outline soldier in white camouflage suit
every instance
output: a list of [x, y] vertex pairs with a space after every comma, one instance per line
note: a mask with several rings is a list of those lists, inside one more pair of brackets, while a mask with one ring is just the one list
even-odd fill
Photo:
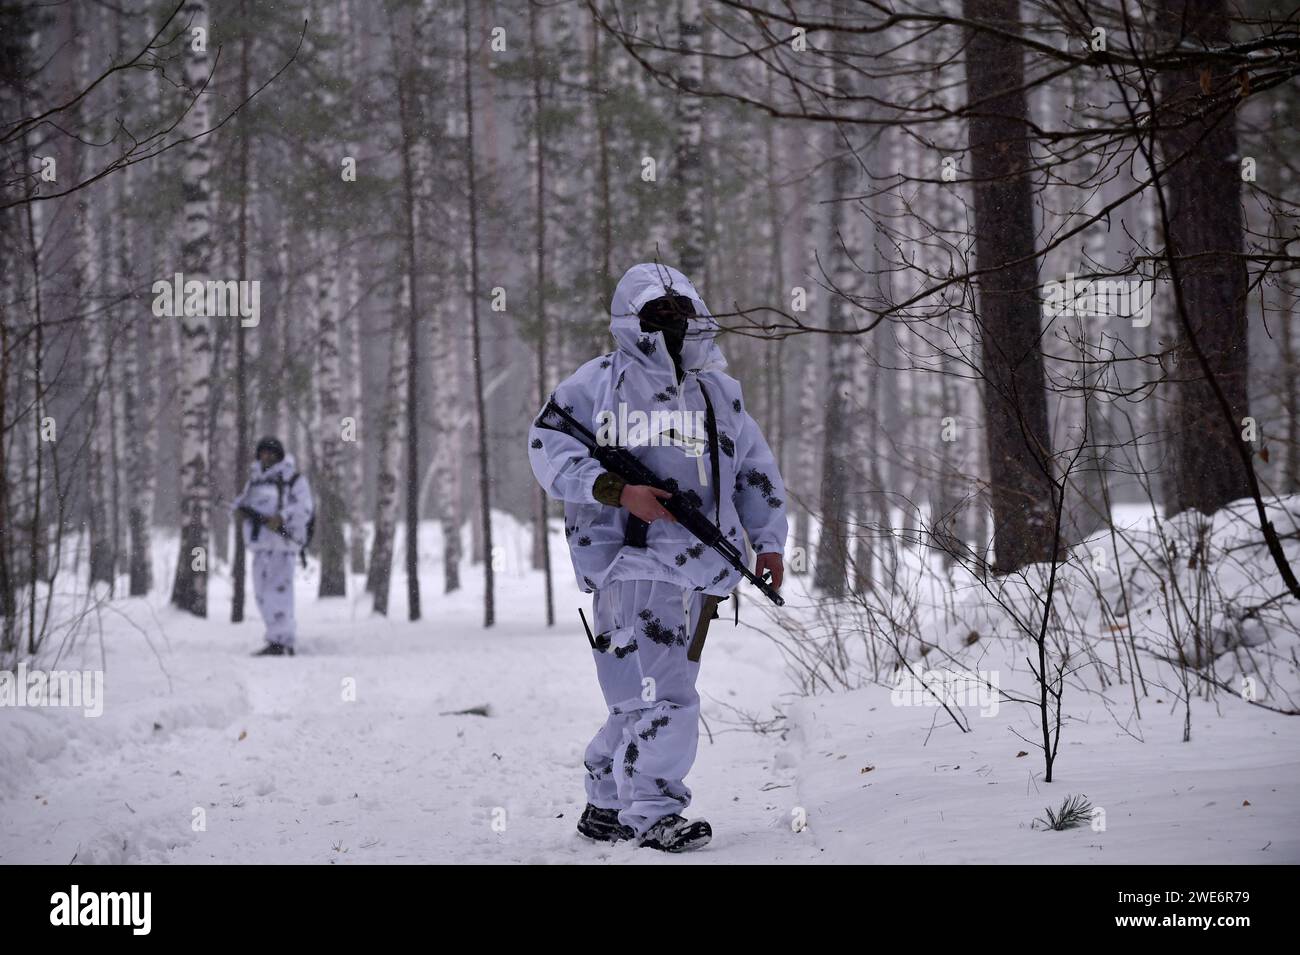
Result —
[[293, 656], [296, 636], [293, 589], [295, 569], [308, 538], [308, 528], [313, 512], [313, 499], [307, 478], [297, 472], [294, 459], [277, 439], [268, 437], [261, 440], [256, 448], [257, 459], [250, 467], [249, 479], [241, 493], [232, 504], [232, 511], [240, 521], [246, 548], [252, 555], [252, 575], [256, 601], [266, 627], [266, 645], [254, 655]]
[[[711, 839], [709, 823], [680, 816], [692, 796], [683, 780], [697, 755], [699, 699], [695, 686], [699, 665], [686, 654], [701, 616], [716, 616], [716, 600], [732, 593], [741, 576], [717, 552], [701, 543], [673, 519], [660, 500], [679, 493], [709, 517], [743, 555], [746, 537], [757, 555], [756, 573], [770, 572], [773, 585], [780, 587], [787, 530], [784, 484], [759, 426], [747, 412], [739, 383], [724, 372], [726, 361], [714, 340], [718, 325], [690, 280], [674, 268], [645, 262], [629, 269], [617, 286], [611, 308], [611, 331], [618, 348], [585, 364], [554, 390], [554, 401], [602, 440], [626, 420], [635, 422], [613, 442], [630, 449], [670, 490], [633, 485], [606, 471], [578, 438], [555, 425], [556, 415], [543, 409], [529, 431], [530, 463], [545, 492], [565, 503], [565, 529], [579, 586], [593, 596], [596, 668], [609, 716], [585, 751], [587, 806], [578, 825], [582, 834], [606, 841], [630, 840], [669, 852], [699, 847]], [[637, 433], [636, 421], [649, 420], [649, 428]]]

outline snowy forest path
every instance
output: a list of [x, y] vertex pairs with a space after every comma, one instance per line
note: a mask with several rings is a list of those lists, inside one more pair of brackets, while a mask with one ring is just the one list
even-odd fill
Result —
[[[420, 623], [371, 617], [347, 599], [300, 601], [300, 652], [293, 658], [249, 658], [261, 624], [198, 620], [138, 601], [116, 605], [152, 635], [156, 657], [137, 631], [112, 615], [105, 617], [107, 657], [104, 716], [92, 719], [65, 708], [9, 710], [7, 716], [25, 754], [23, 779], [12, 778], [0, 806], [0, 862], [204, 863], [661, 862], [686, 858], [588, 842], [573, 830], [582, 807], [582, 752], [604, 715], [588, 648], [576, 624], [546, 632], [527, 619], [531, 603], [520, 598], [491, 633], [478, 627], [475, 595], [465, 594]], [[789, 770], [775, 769], [781, 739], [739, 726], [732, 708], [763, 715], [785, 687], [766, 641], [746, 630], [723, 627], [712, 638], [700, 682], [706, 722], [695, 770], [688, 779], [696, 798], [687, 814], [708, 817], [716, 830], [713, 846], [688, 858], [698, 861], [813, 862], [820, 853], [809, 834], [794, 834], [789, 823], [796, 790]], [[483, 706], [489, 716], [461, 713]]]

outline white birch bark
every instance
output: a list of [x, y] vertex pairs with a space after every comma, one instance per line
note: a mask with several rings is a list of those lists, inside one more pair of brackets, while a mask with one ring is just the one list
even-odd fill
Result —
[[[205, 316], [185, 316], [180, 320], [181, 496], [181, 543], [171, 601], [200, 618], [207, 615], [207, 588], [210, 493], [207, 453], [207, 423], [209, 408], [211, 353], [210, 320]], [[202, 91], [209, 77], [211, 55], [205, 36], [204, 43], [192, 38], [185, 51], [184, 82], [195, 101], [182, 122], [182, 131], [191, 140], [182, 148], [183, 160], [182, 178], [185, 218], [181, 263], [186, 280], [207, 280], [211, 253], [210, 186], [210, 140], [196, 138], [208, 129], [210, 118], [209, 97]], [[192, 27], [207, 31], [209, 14], [207, 0], [187, 0], [181, 16]]]

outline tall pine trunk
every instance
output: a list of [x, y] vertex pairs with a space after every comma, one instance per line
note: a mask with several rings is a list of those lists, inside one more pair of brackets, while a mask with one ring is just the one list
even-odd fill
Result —
[[[983, 399], [994, 527], [994, 572], [1003, 573], [1052, 557], [1053, 529], [1052, 457], [1040, 336], [1041, 322], [1035, 254], [1030, 150], [1022, 48], [1013, 40], [993, 32], [969, 30], [965, 55], [968, 102], [982, 104], [968, 119], [974, 198], [975, 257], [979, 272], [978, 297]], [[1019, 0], [963, 0], [963, 16], [1003, 33], [1020, 31]]]
[[[1215, 90], [1234, 79], [1209, 60], [1203, 69], [1195, 65], [1163, 75], [1160, 86], [1162, 131], [1158, 140], [1163, 164], [1177, 163], [1162, 174], [1169, 219], [1165, 240], [1179, 267], [1182, 297], [1191, 331], [1232, 411], [1230, 425], [1179, 316], [1174, 315], [1174, 368], [1166, 387], [1171, 390], [1169, 513], [1194, 508], [1208, 514], [1251, 492], [1240, 454], [1242, 419], [1248, 416], [1247, 272], [1244, 260], [1240, 170], [1235, 117], [1218, 107], [1206, 113], [1202, 82]], [[1182, 38], [1186, 45], [1216, 47], [1230, 41], [1226, 0], [1163, 0], [1160, 19], [1162, 45]]]

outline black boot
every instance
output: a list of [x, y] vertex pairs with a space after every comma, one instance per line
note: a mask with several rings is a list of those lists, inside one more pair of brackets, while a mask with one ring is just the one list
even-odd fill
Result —
[[269, 642], [266, 646], [252, 654], [254, 656], [281, 656], [285, 655], [293, 657], [294, 653], [293, 646], [287, 646], [283, 644], [275, 642]]
[[674, 813], [657, 820], [642, 836], [639, 845], [667, 852], [681, 852], [703, 847], [711, 841], [711, 828], [708, 822], [701, 820], [689, 821]]
[[578, 833], [595, 840], [613, 843], [633, 839], [635, 835], [633, 828], [620, 824], [618, 818], [618, 810], [602, 808], [587, 804], [577, 825]]

